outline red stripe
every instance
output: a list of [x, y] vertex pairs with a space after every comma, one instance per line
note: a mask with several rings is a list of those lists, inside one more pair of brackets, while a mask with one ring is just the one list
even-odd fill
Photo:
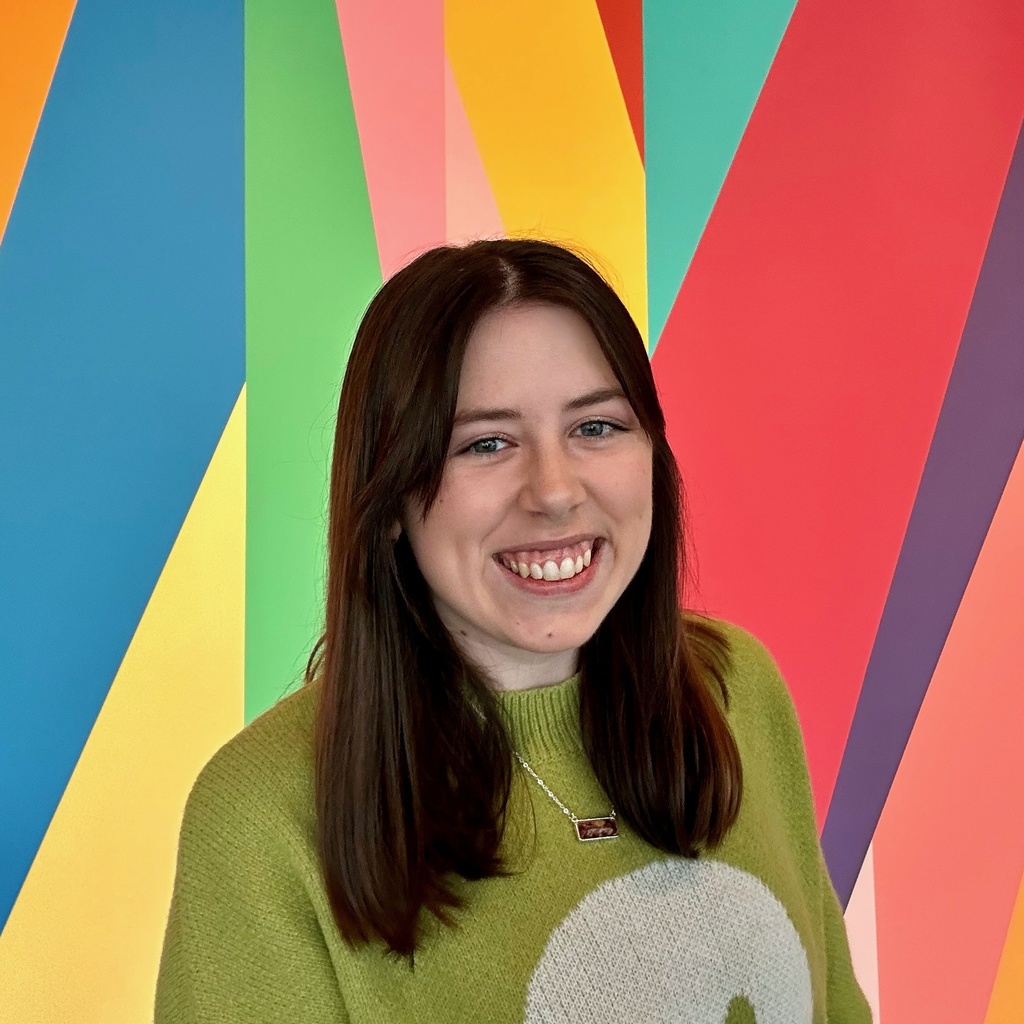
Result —
[[597, 0], [597, 5], [641, 159], [644, 155], [643, 83], [643, 49], [642, 0]]
[[861, 682], [1024, 111], [1024, 10], [1017, 0], [945, 0], [928, 4], [871, 0], [853, 4], [803, 0], [797, 6], [653, 360], [689, 493], [706, 607], [751, 628], [773, 649], [791, 685], [806, 733], [820, 819], [824, 819]]

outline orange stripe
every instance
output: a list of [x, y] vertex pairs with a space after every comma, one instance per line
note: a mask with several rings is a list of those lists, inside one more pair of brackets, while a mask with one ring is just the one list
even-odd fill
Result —
[[0, 4], [0, 242], [4, 233], [75, 5], [74, 0], [33, 0]]
[[882, 1017], [895, 1022], [918, 1020], [947, 1024], [982, 1021], [991, 994], [1024, 864], [1024, 750], [1019, 733], [1024, 716], [1024, 689], [1020, 682], [1020, 667], [1024, 662], [1024, 635], [1020, 628], [1020, 609], [1024, 607], [1024, 448], [1013, 468], [928, 690], [873, 840]]
[[1003, 950], [996, 979], [984, 1024], [1019, 1024], [1024, 1003], [1024, 878], [1022, 878], [1013, 914]]
[[512, 236], [539, 236], [581, 247], [591, 254], [616, 286], [645, 338], [647, 329], [646, 231], [644, 171], [595, 0], [519, 0], [511, 17], [508, 5], [470, 0], [446, 0], [445, 35], [448, 58], [505, 228]]

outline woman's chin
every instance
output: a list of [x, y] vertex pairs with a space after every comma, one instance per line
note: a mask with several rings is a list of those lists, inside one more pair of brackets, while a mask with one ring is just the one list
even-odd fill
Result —
[[595, 632], [600, 621], [595, 622], [592, 629], [582, 624], [564, 625], [552, 624], [549, 617], [548, 621], [538, 622], [535, 629], [518, 630], [508, 638], [510, 645], [520, 650], [538, 655], [552, 655], [580, 648]]

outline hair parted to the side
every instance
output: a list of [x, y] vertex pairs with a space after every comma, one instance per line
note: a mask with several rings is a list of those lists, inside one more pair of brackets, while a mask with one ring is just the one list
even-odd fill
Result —
[[624, 304], [590, 264], [565, 248], [536, 240], [496, 240], [430, 250], [394, 275], [374, 297], [357, 331], [340, 396], [330, 483], [326, 624], [307, 666], [307, 681], [322, 684], [316, 734], [315, 786], [319, 851], [326, 888], [340, 933], [351, 945], [380, 940], [394, 953], [411, 957], [419, 942], [424, 911], [451, 925], [459, 904], [452, 877], [477, 880], [503, 873], [500, 849], [512, 779], [513, 753], [492, 688], [479, 669], [462, 656], [438, 616], [404, 533], [395, 541], [391, 532], [410, 500], [429, 510], [440, 488], [455, 413], [464, 351], [473, 328], [486, 311], [514, 303], [550, 303], [573, 309], [587, 321], [653, 446], [653, 520], [649, 544], [636, 576], [580, 654], [580, 721], [585, 750], [616, 810], [642, 837], [660, 850], [691, 856], [719, 842], [738, 813], [742, 786], [740, 756], [724, 714], [728, 642], [709, 622], [679, 612], [679, 574], [684, 572], [680, 484], [644, 343]]

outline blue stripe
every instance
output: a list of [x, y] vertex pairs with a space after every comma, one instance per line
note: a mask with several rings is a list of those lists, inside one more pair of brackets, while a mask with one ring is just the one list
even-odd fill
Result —
[[242, 11], [240, 0], [115, 1], [79, 0], [0, 252], [0, 466], [5, 492], [0, 512], [4, 548], [0, 605], [0, 821], [0, 926], [6, 918], [94, 722], [230, 412], [244, 377]]

